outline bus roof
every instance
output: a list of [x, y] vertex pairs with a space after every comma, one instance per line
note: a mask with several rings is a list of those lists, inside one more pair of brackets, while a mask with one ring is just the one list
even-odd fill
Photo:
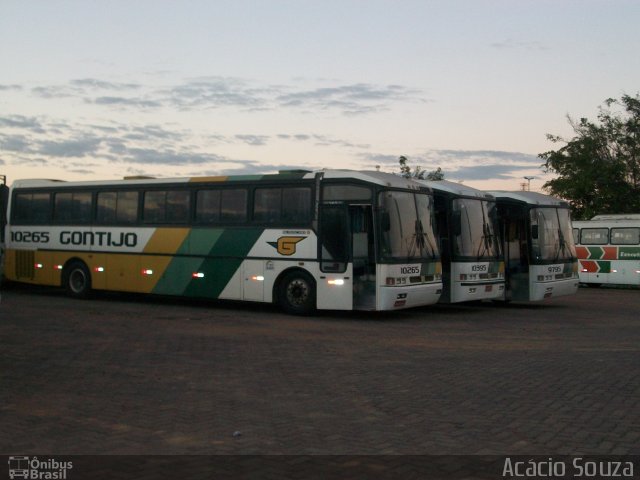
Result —
[[462, 197], [475, 197], [489, 200], [493, 200], [495, 198], [490, 193], [467, 186], [460, 183], [443, 180], [438, 181], [416, 180], [418, 183], [423, 184], [431, 188], [435, 192], [442, 192]]
[[315, 178], [317, 174], [322, 174], [324, 179], [350, 179], [363, 181], [387, 187], [417, 189], [428, 188], [424, 185], [398, 175], [376, 171], [330, 170], [309, 171], [303, 170], [285, 170], [276, 174], [254, 175], [216, 176], [169, 178], [141, 178], [137, 177], [119, 180], [89, 181], [78, 181], [70, 182], [48, 179], [27, 179], [13, 181], [12, 189], [29, 188], [74, 187], [88, 187], [137, 185], [205, 183], [255, 181], [286, 180], [302, 179], [311, 180]]
[[492, 195], [498, 200], [510, 200], [531, 205], [552, 206], [567, 208], [569, 208], [569, 204], [565, 201], [551, 196], [535, 192], [525, 191], [488, 191]]
[[594, 216], [591, 220], [606, 220], [610, 221], [625, 220], [640, 220], [640, 214], [602, 214]]

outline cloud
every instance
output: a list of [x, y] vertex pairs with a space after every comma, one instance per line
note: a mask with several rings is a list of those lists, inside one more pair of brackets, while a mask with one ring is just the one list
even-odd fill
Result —
[[310, 90], [294, 91], [280, 95], [275, 99], [280, 107], [296, 107], [294, 108], [329, 110], [336, 109], [347, 115], [359, 115], [387, 110], [392, 102], [413, 100], [422, 102], [427, 101], [420, 97], [421, 92], [398, 85], [379, 86], [363, 83], [331, 87], [316, 88]]
[[118, 90], [116, 91], [125, 90], [137, 89], [141, 88], [141, 84], [131, 83], [124, 83], [112, 82], [96, 79], [90, 78], [81, 79], [71, 80], [70, 84], [77, 87], [96, 89], [109, 90]]
[[270, 136], [260, 135], [245, 135], [239, 134], [234, 136], [235, 138], [249, 145], [256, 146], [262, 146], [266, 144]]
[[100, 105], [140, 108], [145, 109], [154, 108], [158, 108], [162, 106], [161, 102], [154, 100], [149, 100], [141, 98], [122, 97], [114, 96], [103, 96], [92, 99], [84, 99], [88, 103]]
[[28, 129], [40, 133], [44, 132], [41, 122], [35, 117], [28, 117], [20, 115], [9, 115], [4, 117], [0, 117], [0, 127], [5, 127], [23, 129]]
[[334, 85], [314, 88], [300, 88], [299, 82], [289, 85], [265, 85], [255, 84], [243, 79], [231, 77], [212, 76], [189, 79], [167, 87], [148, 84], [115, 82], [93, 78], [74, 79], [65, 84], [36, 86], [30, 90], [33, 95], [45, 99], [56, 99], [75, 98], [85, 103], [110, 108], [147, 110], [161, 107], [172, 108], [182, 111], [233, 108], [248, 112], [282, 109], [292, 109], [301, 113], [324, 111], [340, 113], [347, 116], [370, 114], [389, 110], [393, 104], [401, 102], [426, 102], [423, 91], [396, 84], [380, 85], [361, 83], [341, 85], [334, 80]]
[[98, 138], [90, 136], [88, 137], [57, 141], [51, 140], [45, 140], [40, 142], [37, 150], [39, 154], [57, 157], [83, 157], [89, 155], [93, 155], [97, 153], [102, 140]]
[[[412, 169], [417, 166], [428, 171], [434, 170], [440, 167], [444, 172], [447, 179], [460, 180], [479, 180], [508, 179], [521, 176], [521, 172], [541, 169], [541, 161], [537, 156], [520, 152], [516, 152], [493, 150], [448, 150], [430, 150], [421, 155], [407, 156], [409, 165]], [[380, 165], [387, 171], [399, 172], [399, 155], [377, 154], [365, 153], [359, 156], [369, 165]]]
[[522, 170], [531, 170], [531, 166], [530, 166], [495, 164], [487, 164], [483, 165], [463, 167], [445, 173], [447, 177], [455, 178], [457, 180], [484, 180], [507, 179], [521, 176], [518, 172]]
[[126, 148], [122, 153], [121, 161], [126, 163], [143, 164], [170, 165], [203, 164], [213, 162], [229, 162], [229, 160], [217, 154], [192, 152], [187, 150], [177, 150], [169, 149], [161, 150], [150, 148], [132, 148]]
[[35, 87], [31, 89], [31, 93], [36, 96], [45, 99], [50, 99], [71, 98], [80, 96], [82, 92], [79, 89], [65, 85], [52, 85], [50, 86], [41, 86]]
[[179, 85], [174, 86], [167, 90], [156, 92], [165, 97], [164, 101], [180, 109], [193, 109], [231, 107], [258, 108], [267, 106], [269, 99], [264, 88], [251, 88], [245, 81], [236, 78], [218, 77], [205, 77], [191, 80]]
[[0, 91], [10, 91], [8, 90], [18, 91], [22, 90], [22, 86], [20, 85], [13, 84], [9, 85], [4, 85], [0, 84]]
[[0, 135], [0, 149], [7, 151], [16, 152], [24, 152], [22, 153], [30, 152], [30, 143], [31, 143], [27, 137], [23, 135]]

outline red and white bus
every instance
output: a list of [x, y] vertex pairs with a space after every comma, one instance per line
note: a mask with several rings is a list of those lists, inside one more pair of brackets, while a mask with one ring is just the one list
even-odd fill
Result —
[[580, 282], [589, 286], [597, 287], [603, 284], [631, 285], [636, 286], [640, 285], [640, 214], [598, 215], [587, 221], [573, 221], [573, 236], [580, 265], [579, 270]]

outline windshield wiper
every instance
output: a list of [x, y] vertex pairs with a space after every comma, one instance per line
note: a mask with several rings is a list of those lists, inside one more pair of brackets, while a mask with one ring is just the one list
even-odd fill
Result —
[[481, 238], [481, 242], [476, 253], [477, 262], [490, 251], [491, 247], [495, 234], [491, 233], [491, 230], [484, 214], [484, 209], [483, 212], [483, 232]]
[[[561, 253], [568, 252], [569, 250], [561, 228], [558, 229], [559, 244], [556, 252], [557, 252], [554, 261], [554, 263], [558, 261], [560, 257]], [[563, 258], [563, 259], [566, 258], [566, 254]]]

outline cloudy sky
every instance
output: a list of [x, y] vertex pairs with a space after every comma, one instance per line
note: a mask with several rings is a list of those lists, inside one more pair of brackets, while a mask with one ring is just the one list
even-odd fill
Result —
[[530, 187], [538, 191], [545, 179], [538, 154], [553, 148], [545, 134], [572, 135], [566, 116], [594, 118], [604, 99], [640, 92], [640, 63], [636, 58], [640, 43], [640, 2], [633, 0], [252, 0], [133, 0], [0, 0], [0, 172], [9, 178], [110, 179], [142, 174], [162, 177], [274, 172], [280, 169], [329, 167], [397, 171], [397, 157], [407, 155], [409, 163], [431, 170], [441, 166], [447, 179], [479, 188], [519, 189], [524, 176], [534, 176]]

